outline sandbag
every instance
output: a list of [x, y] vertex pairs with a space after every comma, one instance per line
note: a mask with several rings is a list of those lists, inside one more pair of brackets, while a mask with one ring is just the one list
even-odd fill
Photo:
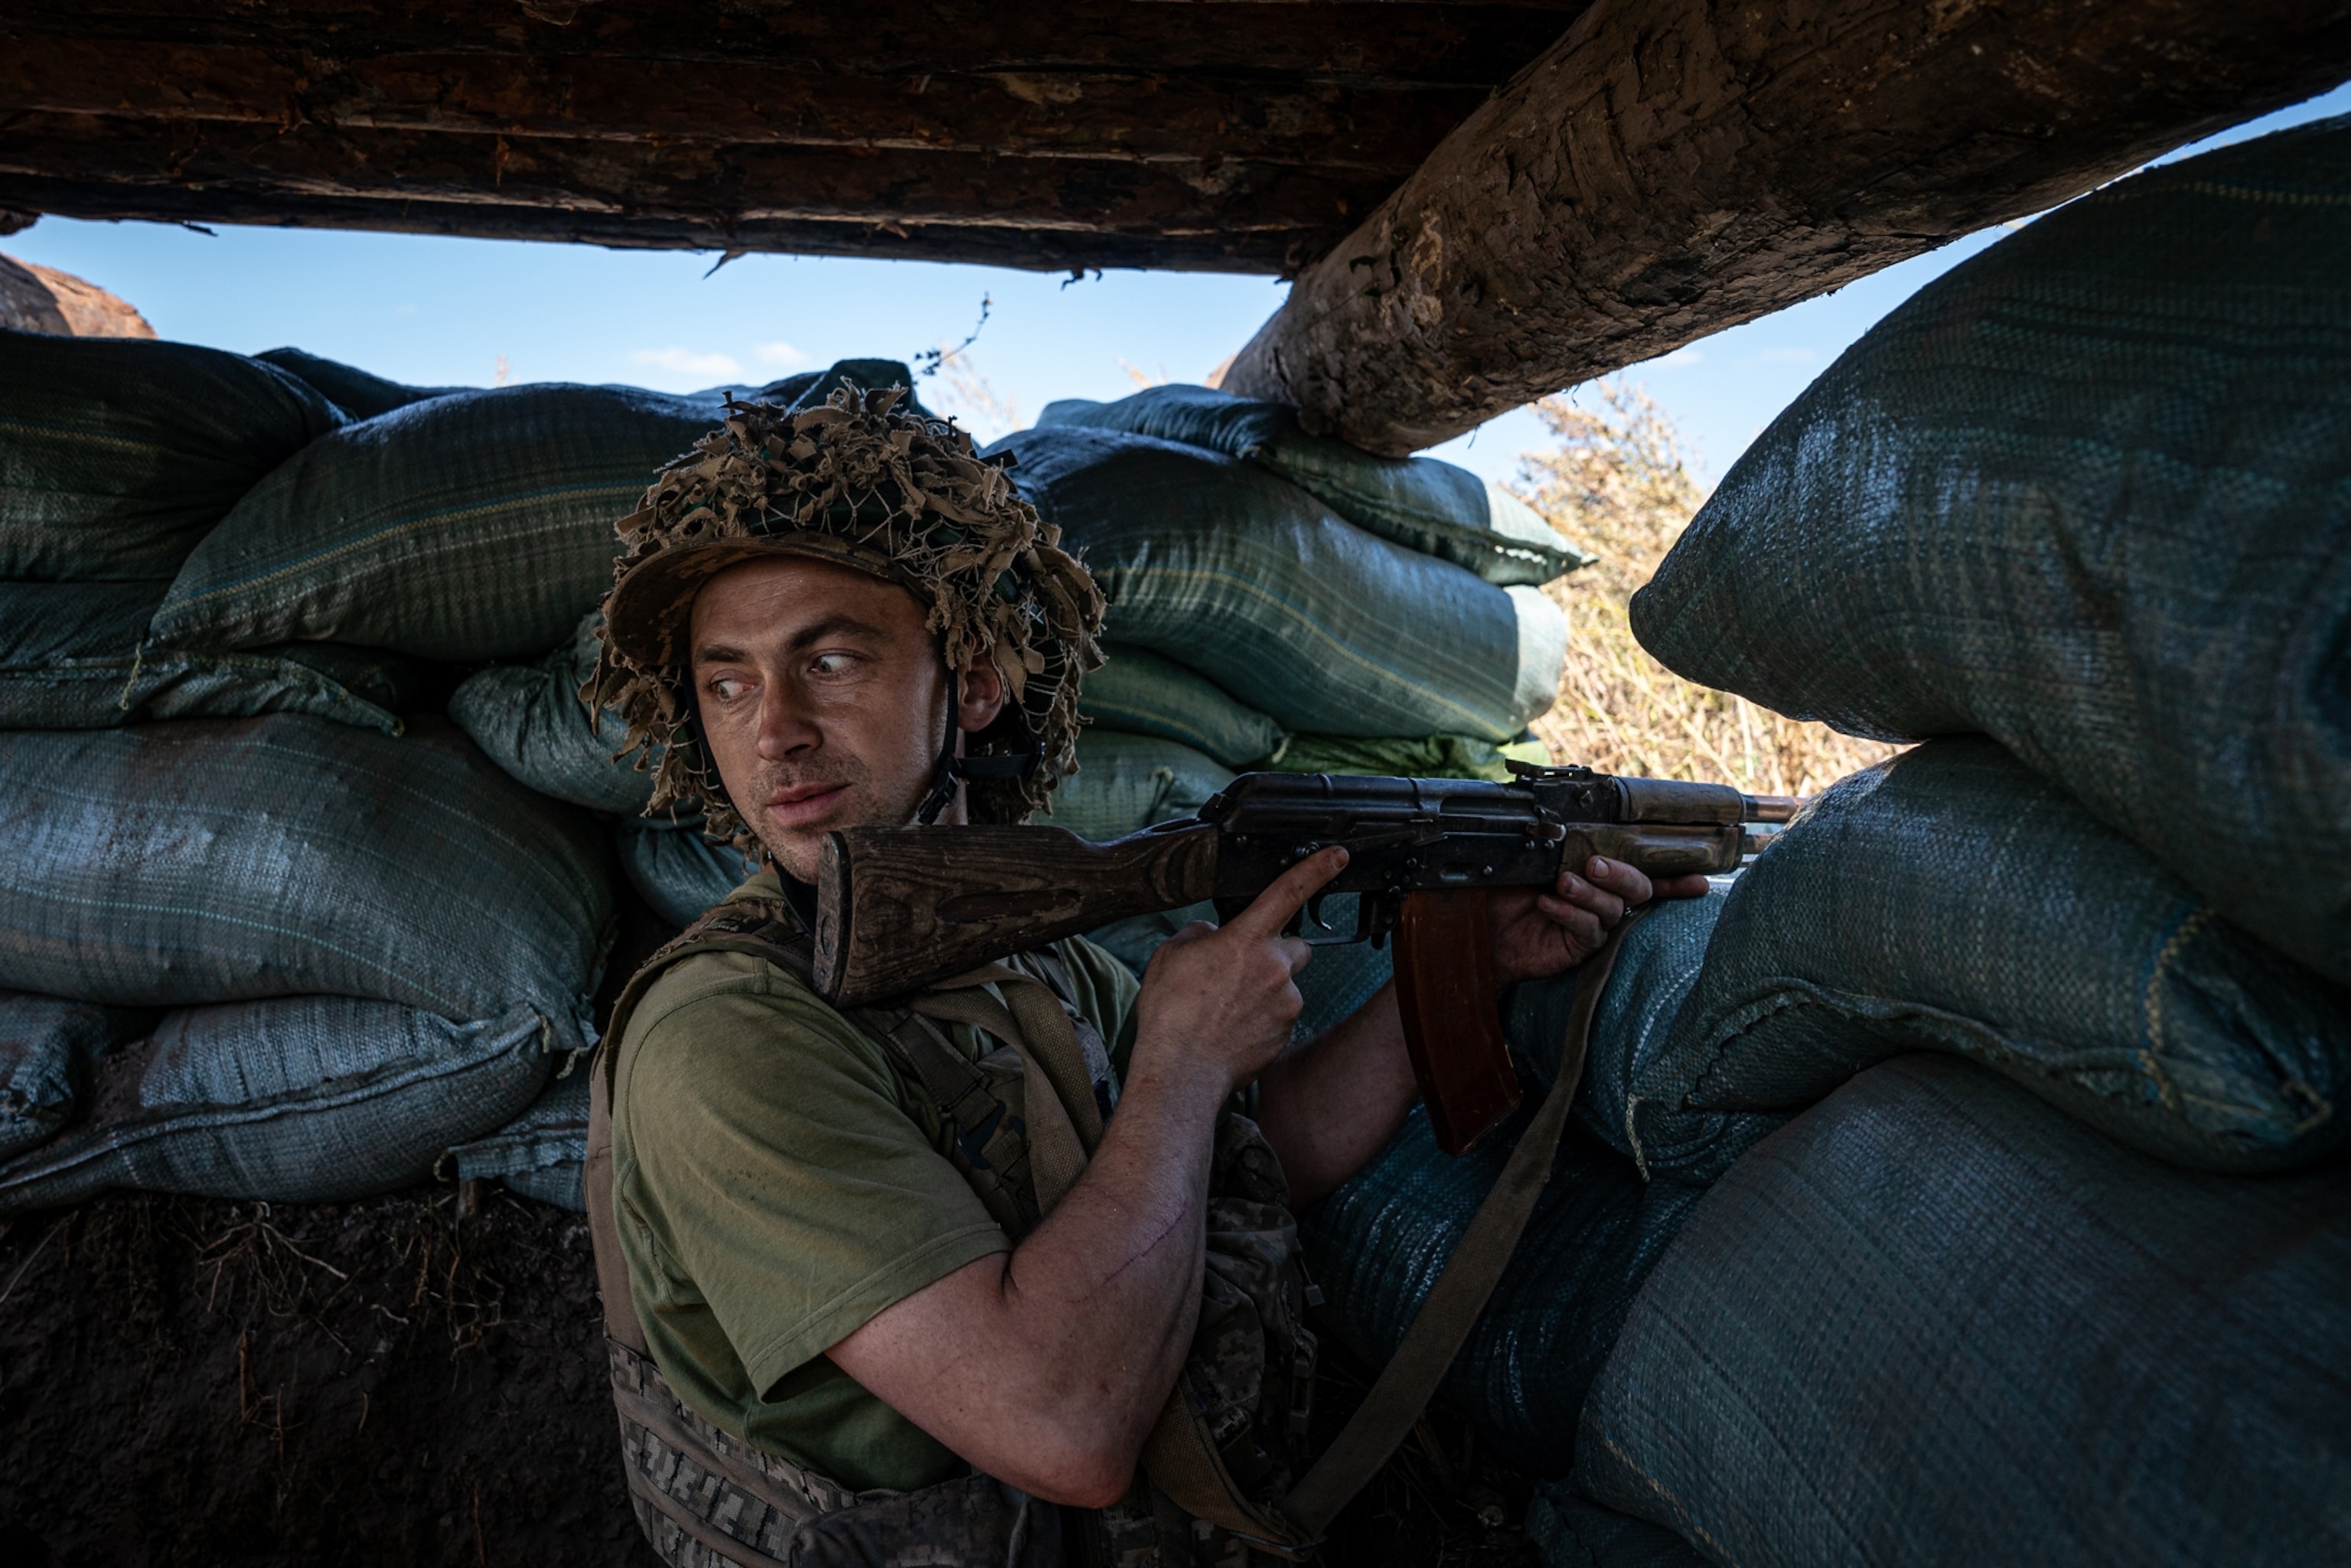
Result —
[[1078, 773], [1061, 779], [1050, 798], [1050, 813], [1032, 813], [1031, 821], [1067, 829], [1083, 838], [1102, 841], [1121, 838], [1161, 821], [1193, 816], [1236, 776], [1207, 757], [1173, 740], [1088, 728], [1077, 739]]
[[616, 710], [604, 710], [600, 727], [590, 730], [594, 716], [578, 694], [595, 668], [601, 647], [601, 610], [593, 610], [580, 620], [569, 641], [531, 664], [486, 666], [463, 681], [449, 698], [448, 716], [502, 770], [539, 793], [597, 810], [632, 815], [651, 802], [653, 786], [651, 768], [619, 758], [627, 726]]
[[0, 579], [31, 580], [115, 580], [169, 578], [205, 534], [266, 475], [343, 421], [340, 411], [304, 384], [268, 365], [215, 350], [141, 339], [81, 338], [0, 330]]
[[612, 826], [620, 867], [630, 886], [670, 925], [682, 929], [705, 915], [755, 873], [756, 868], [730, 846], [710, 842], [704, 835], [699, 815], [673, 823], [665, 818], [623, 818]]
[[1630, 1133], [1652, 1172], [1672, 1168], [1700, 1180], [1752, 1135], [1722, 1112], [1799, 1110], [1864, 1068], [1899, 1052], [1930, 1049], [1970, 1056], [2136, 1149], [2181, 1165], [2239, 1173], [2286, 1168], [2324, 1159], [2351, 1142], [2351, 996], [2240, 931], [2190, 887], [1987, 738], [1951, 737], [1839, 783], [1771, 842], [1729, 893], [1698, 978], [1659, 1055], [1635, 1074]]
[[[1474, 1422], [1481, 1445], [1515, 1468], [1539, 1474], [1563, 1473], [1573, 1455], [1577, 1417], [1587, 1388], [1607, 1357], [1637, 1288], [1703, 1189], [1664, 1181], [1646, 1184], [1628, 1161], [1571, 1124], [1523, 1236], [1439, 1390], [1438, 1403]], [[1301, 1218], [1301, 1234], [1342, 1340], [1373, 1366], [1390, 1358], [1493, 1185], [1532, 1111], [1529, 1107], [1458, 1158], [1438, 1150], [1423, 1107], [1416, 1106], [1396, 1136], [1363, 1171]]]
[[1912, 1056], [1871, 1070], [1757, 1148], [1699, 1202], [1635, 1301], [1616, 1347], [1585, 1402], [1573, 1480], [1578, 1493], [1680, 1531], [1715, 1562], [1769, 1568], [1833, 1563], [2156, 1568], [2351, 1562], [2351, 1168], [2264, 1179], [2186, 1172], [2123, 1149], [1979, 1067], [1949, 1058]]
[[1378, 538], [1338, 517], [1301, 489], [1255, 464], [1149, 436], [1065, 426], [1018, 432], [987, 450], [1018, 457], [1012, 478], [1095, 574], [1110, 601], [1106, 630], [1123, 645], [1146, 647], [1194, 670], [1288, 730], [1360, 737], [1460, 734], [1498, 743], [1512, 739], [1553, 701], [1565, 653], [1566, 623], [1559, 609], [1533, 587], [1498, 588], [1458, 567]]
[[[1702, 1186], [1719, 1176], [1740, 1155], [1788, 1120], [1787, 1113], [1679, 1113], [1663, 1116], [1653, 1098], [1679, 1016], [1701, 973], [1729, 896], [1718, 885], [1701, 898], [1658, 900], [1625, 936], [1588, 1035], [1585, 1065], [1572, 1113], [1573, 1123], [1625, 1157], [1642, 1174]], [[1510, 986], [1501, 999], [1503, 1025], [1523, 1087], [1530, 1096], [1541, 1094], [1553, 1079], [1578, 984], [1578, 971]]]
[[1252, 460], [1311, 493], [1347, 520], [1382, 538], [1461, 566], [1497, 585], [1538, 585], [1591, 562], [1527, 505], [1504, 489], [1458, 466], [1431, 458], [1390, 459], [1372, 455], [1335, 437], [1309, 435], [1300, 425], [1296, 410], [1285, 404], [1244, 399], [1205, 386], [1174, 384], [1153, 387], [1110, 403], [1065, 399], [1045, 406], [1038, 426], [1076, 426], [1141, 434]]
[[2351, 983], [2351, 119], [2338, 117], [2147, 171], [2062, 208], [1927, 286], [1845, 353], [1749, 448], [1630, 608], [1640, 641], [1677, 673], [1794, 716], [1885, 738], [1990, 733], [2203, 893], [2223, 915], [2339, 983]]
[[0, 992], [0, 1158], [46, 1142], [57, 1134], [85, 1102], [96, 1060], [109, 1046], [135, 1033], [151, 1015], [59, 998], [16, 992]]
[[471, 392], [479, 388], [455, 386], [423, 387], [399, 383], [350, 366], [289, 346], [262, 351], [254, 356], [307, 384], [354, 420], [363, 420], [430, 398]]
[[1702, 1568], [1707, 1560], [1672, 1531], [1576, 1497], [1563, 1481], [1547, 1481], [1537, 1486], [1526, 1514], [1525, 1533], [1546, 1568]]
[[1174, 739], [1230, 768], [1240, 768], [1277, 752], [1286, 737], [1273, 720], [1237, 701], [1197, 673], [1144, 648], [1105, 647], [1106, 663], [1083, 676], [1079, 700], [1081, 717], [1109, 729]]
[[398, 735], [402, 712], [430, 703], [444, 686], [435, 668], [408, 656], [344, 644], [299, 642], [233, 653], [141, 645], [150, 616], [169, 586], [164, 581], [0, 583], [0, 728], [90, 728], [169, 718], [249, 716], [272, 712], [300, 712]]
[[29, 1154], [0, 1166], [0, 1213], [78, 1203], [120, 1186], [273, 1201], [334, 1202], [396, 1189], [425, 1179], [447, 1146], [502, 1124], [531, 1102], [549, 1074], [553, 1035], [547, 1019], [528, 1005], [463, 1023], [390, 1002], [320, 995], [187, 1009], [168, 1014], [149, 1037], [101, 1058], [91, 1116]]
[[632, 509], [658, 469], [716, 423], [709, 406], [633, 389], [542, 383], [430, 398], [344, 428], [276, 470], [252, 490], [190, 556], [152, 625], [160, 641], [191, 646], [249, 647], [297, 639], [350, 642], [456, 662], [537, 657], [565, 639], [610, 587], [620, 546], [613, 525]]
[[538, 1015], [553, 1050], [580, 1050], [593, 1037], [585, 1019], [614, 907], [605, 846], [591, 819], [515, 785], [445, 723], [423, 716], [400, 740], [298, 715], [186, 722], [110, 730], [0, 733], [0, 985], [115, 1005], [165, 1006], [320, 994], [377, 998], [463, 1020]]
[[498, 1179], [509, 1191], [576, 1212], [585, 1212], [583, 1178], [592, 1058], [555, 1080], [523, 1113], [488, 1135], [450, 1149], [450, 1156], [458, 1180]]

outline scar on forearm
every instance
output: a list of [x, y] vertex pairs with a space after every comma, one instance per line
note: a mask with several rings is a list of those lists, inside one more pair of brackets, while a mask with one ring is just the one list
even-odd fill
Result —
[[1106, 1286], [1117, 1281], [1124, 1272], [1158, 1251], [1182, 1225], [1193, 1218], [1187, 1214], [1178, 1217], [1168, 1223], [1103, 1276], [1102, 1283]]

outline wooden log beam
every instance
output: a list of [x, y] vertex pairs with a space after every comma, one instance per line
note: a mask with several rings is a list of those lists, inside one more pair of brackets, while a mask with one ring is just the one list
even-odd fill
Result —
[[2185, 141], [2329, 89], [2351, 74], [2351, 0], [2015, 0], [2010, 5], [1905, 0], [1598, 0], [1553, 47], [1463, 124], [1372, 216], [1306, 272], [1222, 379], [1227, 390], [1297, 403], [1308, 423], [1378, 454], [1402, 455], [1451, 437], [1523, 402], [1820, 293], [1990, 224], [2041, 211]]
[[281, 0], [226, 6], [216, 0], [77, 0], [73, 5], [22, 6], [0, 21], [0, 36], [22, 45], [44, 37], [291, 48], [337, 59], [391, 54], [577, 55], [624, 59], [779, 65], [814, 72], [877, 78], [965, 74], [1140, 71], [1341, 83], [1364, 87], [1497, 86], [1548, 46], [1588, 0], [1522, 4], [1266, 5], [1201, 6], [1119, 3], [1012, 5], [999, 0], [860, 0], [852, 5], [693, 0]]
[[[637, 224], [725, 248], [748, 247], [750, 234], [784, 235], [791, 225], [862, 225], [877, 237], [859, 253], [876, 254], [893, 231], [1054, 233], [1068, 236], [1030, 266], [1131, 265], [1100, 258], [1149, 254], [1149, 241], [1185, 241], [1178, 250], [1251, 271], [1292, 268], [1346, 227], [1346, 213], [1368, 211], [1392, 181], [1266, 165], [1055, 160], [768, 145], [665, 144], [235, 123], [173, 122], [33, 112], [13, 116], [0, 138], [0, 204], [89, 216], [172, 216], [192, 221], [312, 223], [316, 204], [331, 201], [344, 215], [428, 203], [443, 232], [507, 233], [515, 209], [541, 208], [608, 235]], [[74, 192], [73, 204], [37, 205], [56, 189]], [[484, 208], [485, 228], [466, 228], [464, 209]]]
[[306, 227], [596, 245], [617, 249], [677, 249], [963, 262], [1045, 271], [1123, 267], [1267, 274], [1281, 270], [1286, 247], [1278, 235], [1147, 236], [1001, 225], [982, 226], [868, 220], [739, 220], [731, 226], [711, 217], [651, 215], [535, 206], [318, 195], [290, 205], [281, 195], [257, 196], [232, 190], [128, 186], [0, 174], [0, 228], [8, 213], [45, 213], [77, 218]]
[[1073, 71], [877, 78], [832, 76], [775, 65], [562, 55], [400, 54], [342, 58], [249, 46], [34, 37], [0, 55], [0, 102], [14, 110], [288, 127], [303, 125], [674, 143], [720, 142], [997, 153], [1000, 155], [1197, 162], [1204, 157], [1369, 172], [1401, 181], [1488, 94], [1482, 88], [1364, 89], [1334, 84]]

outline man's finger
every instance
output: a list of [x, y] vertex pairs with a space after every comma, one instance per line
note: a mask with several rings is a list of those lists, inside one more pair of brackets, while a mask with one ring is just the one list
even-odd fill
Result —
[[1666, 879], [1656, 883], [1655, 896], [1659, 899], [1681, 899], [1704, 897], [1711, 888], [1708, 880], [1703, 873], [1688, 873]]
[[1293, 980], [1306, 970], [1312, 958], [1313, 948], [1305, 939], [1293, 937], [1281, 939], [1276, 946], [1289, 963]]
[[1621, 922], [1627, 907], [1627, 901], [1616, 894], [1585, 881], [1564, 870], [1559, 877], [1557, 894], [1566, 901], [1593, 912], [1604, 925], [1612, 927]]
[[1551, 895], [1545, 895], [1538, 900], [1538, 907], [1546, 917], [1565, 930], [1588, 949], [1596, 947], [1607, 936], [1600, 917], [1591, 910]]
[[1264, 889], [1246, 910], [1227, 924], [1225, 929], [1240, 933], [1245, 938], [1259, 939], [1275, 937], [1312, 895], [1346, 866], [1349, 853], [1343, 848], [1331, 845], [1290, 867]]
[[1636, 868], [1623, 862], [1594, 856], [1587, 862], [1583, 871], [1592, 883], [1620, 897], [1629, 905], [1638, 905], [1648, 902], [1654, 895], [1654, 888], [1650, 879]]

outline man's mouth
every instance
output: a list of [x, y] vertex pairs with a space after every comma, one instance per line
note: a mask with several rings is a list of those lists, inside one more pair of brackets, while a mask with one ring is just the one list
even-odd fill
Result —
[[820, 820], [841, 800], [849, 789], [845, 783], [811, 783], [777, 789], [768, 795], [766, 814], [775, 826], [789, 828]]

